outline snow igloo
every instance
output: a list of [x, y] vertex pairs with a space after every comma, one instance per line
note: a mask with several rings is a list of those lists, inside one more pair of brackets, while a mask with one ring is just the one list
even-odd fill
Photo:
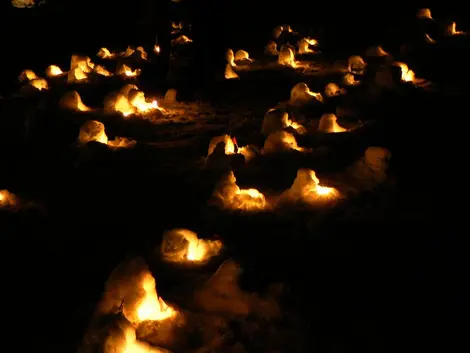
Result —
[[337, 118], [336, 114], [328, 113], [321, 116], [318, 127], [318, 132], [328, 133], [335, 133], [344, 132], [348, 130], [337, 123]]
[[263, 151], [264, 154], [273, 154], [278, 152], [297, 151], [302, 152], [306, 150], [298, 145], [297, 140], [293, 134], [286, 131], [279, 131], [269, 135], [264, 144]]
[[304, 168], [298, 169], [297, 175], [291, 187], [282, 194], [281, 197], [284, 201], [293, 201], [291, 202], [303, 201], [308, 203], [320, 200], [329, 200], [339, 197], [339, 192], [334, 188], [321, 186], [318, 178], [313, 170]]
[[227, 175], [226, 174], [213, 190], [213, 198], [220, 207], [231, 210], [236, 210], [248, 212], [255, 212], [267, 209], [269, 205], [264, 196], [261, 192], [254, 188], [242, 189], [236, 184], [236, 179], [232, 170]]
[[387, 180], [387, 172], [392, 155], [390, 151], [384, 148], [375, 146], [367, 148], [363, 157], [352, 165], [348, 170], [350, 176], [359, 183], [359, 186], [364, 189], [371, 189]]
[[305, 134], [307, 132], [306, 128], [302, 125], [294, 121], [289, 117], [289, 113], [283, 109], [279, 108], [273, 108], [268, 111], [265, 115], [263, 121], [261, 132], [263, 135], [268, 136], [273, 133], [277, 132], [290, 127], [294, 129], [297, 133], [301, 134]]
[[279, 55], [279, 50], [278, 52], [277, 44], [276, 42], [271, 40], [272, 41], [269, 41], [265, 48], [264, 53], [267, 55], [276, 56], [274, 55]]
[[278, 58], [278, 64], [285, 66], [296, 67], [297, 67], [297, 63], [295, 59], [295, 48], [289, 45], [282, 45], [280, 49], [280, 50]]
[[308, 104], [314, 102], [323, 102], [323, 98], [321, 93], [316, 93], [311, 91], [306, 83], [300, 82], [295, 85], [291, 90], [290, 98], [289, 103], [295, 105], [299, 105]]
[[104, 144], [108, 144], [108, 138], [105, 132], [105, 128], [104, 124], [98, 121], [92, 120], [88, 120], [90, 121], [85, 122], [80, 129], [79, 136], [79, 142], [84, 144], [90, 142], [95, 141]]
[[79, 112], [87, 112], [93, 110], [87, 106], [83, 103], [81, 98], [78, 92], [76, 91], [71, 91], [69, 92], [68, 92], [63, 96], [59, 102], [59, 106], [65, 109], [74, 111]]
[[330, 98], [332, 97], [344, 95], [346, 92], [347, 91], [343, 88], [340, 88], [337, 84], [333, 83], [328, 83], [325, 88], [325, 95]]
[[348, 70], [350, 73], [357, 74], [363, 74], [367, 66], [367, 64], [361, 56], [357, 55], [352, 55], [348, 60]]
[[199, 239], [196, 233], [187, 229], [174, 229], [164, 233], [161, 248], [160, 248], [162, 257], [165, 261], [179, 263], [204, 263], [219, 253], [222, 247], [222, 242], [219, 240], [209, 240]]

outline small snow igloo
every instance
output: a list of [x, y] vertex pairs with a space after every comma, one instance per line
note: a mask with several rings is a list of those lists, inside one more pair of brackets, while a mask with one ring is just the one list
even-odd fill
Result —
[[104, 124], [98, 121], [92, 120], [88, 120], [90, 121], [85, 122], [80, 129], [79, 138], [78, 137], [79, 142], [84, 144], [90, 142], [95, 141], [104, 144], [108, 144], [108, 138], [105, 132], [105, 128]]
[[271, 40], [272, 41], [269, 41], [265, 48], [264, 54], [265, 53], [267, 55], [276, 56], [274, 55], [279, 55], [279, 50], [278, 52], [277, 44], [276, 42]]
[[279, 131], [269, 135], [264, 144], [263, 151], [264, 154], [270, 154], [286, 152], [293, 151], [297, 151], [302, 152], [306, 150], [298, 145], [297, 140], [293, 134], [286, 131]]
[[323, 102], [323, 98], [321, 93], [316, 93], [311, 91], [306, 83], [300, 82], [291, 89], [291, 93], [289, 103], [293, 105], [303, 105], [315, 102]]
[[255, 212], [264, 210], [270, 207], [269, 203], [266, 201], [265, 197], [261, 192], [254, 188], [242, 189], [236, 184], [236, 178], [231, 170], [229, 173], [225, 175], [219, 183], [215, 187], [213, 193], [213, 200], [221, 207], [230, 210], [236, 210], [250, 212]]
[[280, 49], [279, 55], [278, 58], [278, 64], [285, 66], [293, 67], [293, 68], [297, 67], [297, 63], [295, 59], [295, 48], [289, 45], [282, 45]]
[[391, 157], [391, 152], [385, 148], [373, 146], [366, 149], [364, 157], [364, 163], [371, 169], [378, 172], [381, 171], [387, 171]]
[[335, 83], [328, 83], [325, 88], [325, 95], [330, 98], [332, 97], [339, 96], [346, 94], [346, 90], [342, 88], [341, 88]]
[[337, 117], [335, 114], [329, 113], [328, 114], [324, 114], [320, 119], [318, 126], [318, 130], [319, 132], [328, 133], [334, 133], [345, 132], [348, 130], [337, 123]]
[[268, 136], [271, 134], [284, 129], [290, 128], [294, 129], [296, 133], [300, 134], [304, 134], [307, 132], [306, 128], [302, 125], [290, 119], [289, 114], [285, 109], [279, 108], [271, 108], [265, 115], [263, 121], [261, 132], [263, 135]]
[[164, 260], [171, 262], [184, 263], [202, 263], [207, 261], [211, 258], [219, 253], [222, 247], [222, 242], [219, 240], [209, 240], [199, 239], [196, 233], [186, 229], [174, 229], [164, 233], [161, 248], [161, 254]]
[[387, 172], [392, 154], [389, 150], [381, 147], [372, 146], [372, 147], [367, 148], [362, 158], [354, 163], [348, 170], [351, 180], [355, 180], [358, 185], [361, 189], [371, 189], [387, 180]]
[[296, 202], [301, 201], [309, 203], [321, 200], [323, 201], [338, 198], [339, 192], [334, 188], [323, 186], [321, 186], [318, 178], [313, 170], [304, 168], [298, 169], [297, 175], [291, 187], [282, 194], [280, 198], [284, 201]]
[[93, 110], [87, 106], [83, 103], [81, 98], [78, 92], [76, 91], [71, 91], [69, 92], [68, 92], [63, 96], [59, 102], [59, 106], [65, 109], [74, 111], [79, 112], [87, 112]]
[[250, 57], [248, 52], [244, 50], [238, 50], [234, 55], [234, 61], [237, 63], [243, 64], [250, 63], [253, 61]]
[[357, 55], [352, 55], [348, 60], [348, 70], [350, 73], [357, 74], [363, 74], [367, 66], [367, 64], [361, 56]]

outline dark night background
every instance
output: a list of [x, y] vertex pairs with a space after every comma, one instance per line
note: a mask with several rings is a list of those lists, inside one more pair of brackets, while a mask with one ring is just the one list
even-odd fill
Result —
[[[374, 330], [365, 334], [378, 335], [377, 351], [384, 352], [406, 351], [422, 352], [438, 347], [450, 352], [463, 332], [461, 322], [464, 304], [462, 277], [464, 261], [456, 227], [448, 224], [439, 232], [441, 213], [433, 225], [412, 225], [404, 230], [401, 223], [379, 232], [394, 234], [396, 242], [392, 244], [380, 244], [387, 256], [381, 259], [381, 252], [370, 255], [370, 259], [358, 259], [354, 269], [345, 269], [344, 278], [328, 279], [332, 282], [346, 281], [343, 288], [355, 295], [364, 312], [383, 320]], [[289, 23], [294, 29], [318, 39], [329, 50], [346, 57], [353, 52], [359, 53], [372, 44], [377, 44], [397, 26], [413, 20], [417, 10], [422, 7], [431, 7], [433, 17], [444, 20], [453, 19], [462, 29], [469, 29], [463, 16], [466, 3], [462, 1], [446, 1], [440, 3], [440, 8], [422, 1], [377, 1], [369, 3], [349, 1], [325, 1], [320, 4], [314, 1], [211, 1], [205, 0], [195, 13], [188, 11], [196, 22], [204, 23], [198, 34], [209, 43], [220, 41], [214, 53], [223, 53], [224, 47], [245, 48], [249, 51], [262, 49], [262, 43], [268, 42], [273, 26]], [[38, 72], [48, 65], [55, 64], [67, 68], [72, 53], [81, 52], [93, 56], [101, 46], [152, 45], [156, 34], [162, 31], [159, 21], [163, 22], [169, 18], [156, 13], [151, 24], [143, 24], [141, 1], [81, 0], [50, 0], [39, 9], [15, 9], [4, 2], [0, 19], [3, 63], [0, 93], [8, 92], [22, 69], [29, 68]], [[59, 278], [61, 271], [76, 273], [56, 263], [57, 273], [43, 273], [43, 278], [28, 279], [28, 269], [21, 270], [23, 261], [20, 253], [17, 259], [6, 264], [3, 271], [13, 267], [33, 284], [29, 290], [30, 300], [22, 305], [23, 317], [6, 320], [12, 330], [20, 331], [38, 351], [45, 344], [55, 352], [65, 352], [79, 340], [89, 313], [78, 312], [73, 303], [65, 302], [59, 286], [49, 288], [50, 276]], [[70, 237], [68, 246], [72, 254], [87, 248], [81, 242], [80, 233], [72, 223], [56, 227], [57, 234], [29, 234], [27, 239], [35, 238], [33, 243], [42, 244], [41, 237], [56, 238], [58, 242], [67, 243], [62, 237]], [[370, 268], [373, 259], [383, 265], [383, 272], [377, 272], [375, 278], [363, 278], [364, 283], [347, 282], [350, 271]], [[110, 270], [96, 269], [97, 274], [93, 280], [84, 275], [76, 278], [85, 293], [88, 287], [100, 287]], [[387, 300], [383, 297], [375, 302], [361, 302], [356, 286], [370, 286], [370, 291], [388, 292]], [[64, 323], [55, 321], [55, 315], [69, 311], [71, 319]], [[51, 331], [58, 331], [58, 343], [44, 342]], [[124, 254], [116, 253], [103, 255], [118, 262]], [[110, 232], [110, 229], [89, 229], [91, 239], [94, 232]], [[408, 240], [411, 235], [426, 241], [422, 243]], [[84, 261], [76, 267], [85, 266], [88, 272], [93, 272]], [[347, 305], [343, 304], [337, 310], [347, 310]], [[164, 8], [168, 6], [167, 2], [156, 4]], [[358, 347], [357, 352], [374, 351], [368, 350]], [[354, 309], [344, 315], [355, 315]], [[96, 304], [90, 300], [90, 310]], [[31, 335], [25, 332], [32, 326]], [[385, 263], [392, 258], [394, 263]], [[318, 313], [327, 317], [329, 313]], [[78, 297], [80, 293], [70, 296]]]

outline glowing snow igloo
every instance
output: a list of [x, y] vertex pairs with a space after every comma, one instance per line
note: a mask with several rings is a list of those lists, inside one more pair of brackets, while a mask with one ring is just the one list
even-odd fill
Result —
[[111, 52], [110, 51], [110, 50], [104, 47], [102, 49], [101, 47], [97, 54], [98, 57], [102, 59], [112, 59], [116, 57], [116, 54]]
[[274, 41], [269, 41], [265, 48], [264, 52], [265, 54], [274, 56], [279, 54], [279, 52], [277, 48], [277, 43]]
[[420, 19], [428, 19], [433, 20], [431, 13], [431, 10], [428, 8], [421, 8], [417, 13], [417, 17]]
[[178, 93], [176, 89], [168, 89], [166, 93], [165, 92], [164, 101], [167, 103], [177, 103], [177, 97]]
[[296, 139], [294, 135], [286, 131], [279, 131], [269, 135], [264, 144], [263, 151], [264, 154], [272, 154], [280, 152], [297, 151], [302, 152], [307, 150], [299, 146]]
[[310, 38], [302, 38], [298, 43], [298, 53], [301, 54], [310, 54], [315, 52], [314, 50], [309, 47], [318, 45], [318, 41], [314, 39]]
[[27, 86], [27, 87], [31, 87], [37, 90], [42, 91], [48, 90], [49, 86], [47, 81], [43, 78], [37, 76], [35, 72], [31, 70], [23, 70], [18, 78], [20, 82], [25, 82]]
[[234, 60], [235, 62], [244, 63], [251, 63], [252, 61], [253, 60], [249, 57], [249, 53], [247, 51], [243, 50], [238, 50], [234, 55]]
[[88, 76], [93, 70], [95, 65], [89, 57], [77, 55], [72, 55], [71, 59], [70, 68], [67, 78], [67, 83], [72, 84], [70, 83], [85, 82], [88, 80]]
[[105, 128], [104, 124], [98, 121], [93, 120], [89, 120], [83, 124], [80, 130], [79, 137], [79, 142], [84, 144], [90, 142], [95, 141], [104, 144], [108, 144], [108, 138], [105, 132]]
[[74, 111], [81, 112], [87, 112], [93, 110], [87, 106], [83, 103], [81, 98], [78, 92], [76, 91], [71, 91], [69, 92], [68, 92], [63, 96], [59, 102], [59, 106], [63, 107], [62, 108]]
[[387, 171], [391, 157], [391, 152], [385, 148], [372, 146], [366, 149], [364, 157], [364, 161], [367, 166], [371, 169], [378, 172], [383, 171]]
[[219, 253], [222, 247], [222, 242], [219, 240], [209, 240], [199, 239], [196, 233], [186, 229], [174, 229], [164, 233], [161, 248], [161, 253], [164, 260], [169, 262], [182, 263], [202, 263], [206, 262]]
[[46, 74], [49, 78], [58, 77], [56, 76], [61, 76], [65, 73], [61, 70], [61, 68], [55, 65], [50, 65], [46, 70]]
[[305, 127], [289, 118], [289, 114], [283, 109], [275, 108], [271, 108], [265, 115], [263, 121], [261, 132], [263, 135], [268, 136], [273, 133], [277, 132], [290, 127], [294, 129], [297, 133], [302, 134], [306, 133], [307, 131]]
[[34, 88], [39, 91], [45, 91], [49, 89], [49, 86], [47, 81], [43, 78], [35, 78], [37, 79], [30, 80], [28, 83], [29, 86]]
[[136, 85], [132, 84], [127, 84], [122, 87], [119, 92], [114, 92], [110, 94], [105, 98], [104, 105], [105, 112], [110, 113], [119, 113], [126, 117], [137, 115], [151, 114], [161, 109], [156, 100], [149, 101], [145, 96], [144, 92], [140, 91]]
[[292, 46], [288, 45], [282, 45], [280, 49], [279, 55], [278, 58], [278, 64], [285, 66], [293, 67], [293, 68], [297, 67], [297, 63], [295, 59], [295, 50]]
[[309, 169], [299, 169], [296, 177], [291, 187], [281, 195], [281, 200], [295, 202], [302, 201], [307, 203], [311, 203], [317, 201], [322, 201], [335, 199], [340, 196], [339, 192], [334, 188], [321, 186], [318, 178], [313, 170]]
[[113, 140], [109, 140], [106, 134], [104, 124], [98, 121], [93, 120], [89, 120], [84, 123], [81, 128], [79, 134], [78, 140], [81, 144], [85, 144], [92, 141], [108, 145], [108, 146], [118, 148], [130, 147], [135, 145], [136, 141], [127, 138], [117, 137]]
[[28, 69], [22, 71], [19, 76], [18, 79], [20, 82], [30, 81], [34, 79], [37, 79], [38, 77], [34, 71]]
[[291, 93], [289, 103], [295, 105], [302, 105], [314, 102], [323, 102], [323, 98], [321, 93], [317, 93], [310, 91], [309, 87], [304, 83], [302, 82], [297, 84], [291, 89]]
[[320, 132], [327, 133], [335, 133], [344, 132], [348, 130], [337, 123], [337, 118], [335, 114], [327, 113], [329, 114], [324, 114], [320, 119], [318, 127], [318, 131]]
[[231, 210], [237, 210], [249, 212], [254, 211], [259, 211], [267, 209], [269, 205], [266, 200], [264, 195], [256, 189], [251, 188], [249, 189], [240, 189], [236, 183], [236, 179], [233, 172], [231, 170], [227, 175], [226, 174], [213, 190], [213, 198], [220, 207]]
[[358, 181], [363, 188], [370, 189], [383, 182], [387, 179], [387, 172], [392, 155], [390, 151], [381, 147], [373, 146], [366, 149], [364, 156], [350, 167], [348, 171], [350, 176]]
[[6, 190], [0, 190], [0, 209], [7, 209], [14, 208], [19, 205], [19, 199], [12, 193]]
[[328, 97], [333, 97], [343, 95], [346, 93], [346, 90], [342, 88], [340, 88], [337, 84], [333, 83], [328, 83], [325, 88], [325, 95]]
[[351, 86], [355, 86], [361, 83], [360, 82], [360, 81], [355, 79], [354, 75], [351, 73], [346, 73], [343, 77], [342, 81], [344, 85]]
[[31, 8], [35, 6], [35, 4], [36, 0], [11, 0], [11, 3], [13, 7], [20, 8]]
[[146, 321], [152, 321], [159, 322], [173, 319], [177, 314], [176, 310], [164, 302], [162, 298], [158, 296], [156, 289], [156, 281], [149, 270], [147, 265], [142, 258], [136, 258], [119, 265], [111, 274], [105, 285], [105, 291], [98, 307], [98, 313], [104, 314], [116, 312], [121, 307], [125, 318], [135, 326]]
[[117, 69], [116, 72], [117, 75], [121, 75], [124, 78], [134, 78], [140, 75], [141, 73], [141, 69], [137, 69], [133, 70], [132, 68], [125, 64], [120, 64]]
[[361, 56], [355, 55], [351, 56], [348, 60], [348, 71], [355, 74], [363, 74], [363, 73], [367, 66], [367, 64]]
[[194, 41], [185, 35], [181, 35], [175, 39], [174, 38], [171, 42], [172, 45], [184, 45], [193, 42]]

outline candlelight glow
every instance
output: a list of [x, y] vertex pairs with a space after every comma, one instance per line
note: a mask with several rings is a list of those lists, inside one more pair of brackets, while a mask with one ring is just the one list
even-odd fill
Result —
[[401, 80], [404, 82], [413, 82], [416, 80], [415, 73], [411, 70], [408, 68], [407, 64], [406, 64], [402, 62], [396, 62], [395, 65], [400, 67], [401, 71]]
[[164, 234], [161, 249], [161, 253], [165, 261], [181, 263], [203, 263], [219, 253], [222, 247], [222, 242], [219, 240], [209, 240], [199, 239], [196, 233], [186, 229], [175, 229], [169, 231]]

